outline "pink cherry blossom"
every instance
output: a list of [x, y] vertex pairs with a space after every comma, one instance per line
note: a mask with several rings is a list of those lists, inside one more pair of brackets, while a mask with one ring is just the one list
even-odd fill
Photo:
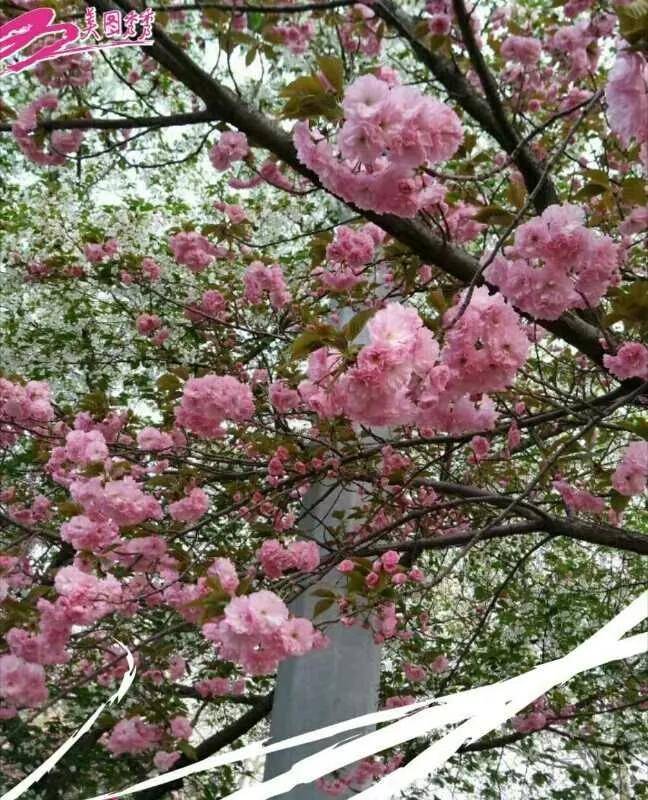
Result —
[[223, 423], [227, 420], [241, 423], [250, 419], [255, 412], [252, 393], [249, 387], [231, 376], [206, 375], [200, 378], [191, 378], [185, 384], [180, 405], [176, 408], [175, 415], [178, 424], [205, 438], [221, 438], [224, 434]]
[[222, 133], [218, 141], [212, 148], [209, 154], [210, 159], [215, 169], [222, 171], [226, 170], [231, 164], [246, 158], [250, 152], [247, 139], [244, 133], [236, 131], [227, 131]]
[[196, 522], [207, 512], [210, 503], [208, 495], [201, 488], [193, 488], [187, 496], [169, 505], [169, 512], [172, 518], [177, 521], [188, 523]]
[[6, 702], [15, 707], [37, 707], [45, 703], [48, 697], [48, 693], [45, 681], [45, 672], [41, 665], [27, 662], [14, 654], [2, 654], [0, 658], [0, 694]]
[[156, 452], [167, 450], [174, 446], [174, 441], [171, 435], [151, 426], [147, 426], [140, 431], [137, 437], [138, 447], [142, 450]]
[[644, 345], [638, 342], [627, 342], [620, 347], [615, 355], [604, 355], [603, 360], [604, 365], [619, 379], [636, 378], [643, 380], [648, 380], [648, 348]]
[[645, 490], [648, 477], [648, 441], [637, 441], [628, 445], [612, 477], [612, 484], [616, 491], [625, 496], [631, 496], [640, 494]]

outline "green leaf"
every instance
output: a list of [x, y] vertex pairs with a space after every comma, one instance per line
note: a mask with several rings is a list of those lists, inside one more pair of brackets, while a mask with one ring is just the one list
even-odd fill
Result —
[[499, 206], [493, 205], [483, 207], [474, 214], [474, 219], [478, 221], [491, 225], [504, 227], [511, 224], [515, 217], [513, 213]]
[[333, 120], [339, 118], [341, 111], [336, 96], [327, 91], [320, 80], [315, 75], [308, 75], [299, 77], [281, 90], [280, 95], [288, 99], [281, 113], [284, 118], [308, 119], [322, 117]]
[[624, 202], [629, 205], [642, 205], [648, 202], [648, 195], [646, 186], [646, 182], [642, 179], [637, 177], [628, 177], [623, 180], [622, 187], [622, 198]]
[[620, 33], [631, 45], [639, 46], [648, 43], [648, 0], [635, 0], [637, 1], [629, 5], [617, 7], [616, 12], [619, 19]]
[[626, 326], [635, 327], [642, 333], [648, 331], [648, 280], [636, 281], [628, 288], [616, 289], [610, 292], [611, 300], [611, 309], [606, 318], [606, 324], [611, 324], [615, 322], [623, 322]]
[[187, 741], [181, 740], [177, 746], [187, 758], [193, 761], [197, 761], [198, 755], [194, 747], [190, 745]]
[[320, 333], [309, 331], [305, 331], [297, 337], [297, 339], [292, 343], [291, 350], [292, 356], [297, 359], [303, 358], [316, 350], [324, 344]]
[[583, 174], [588, 178], [590, 183], [604, 187], [608, 187], [610, 183], [607, 173], [602, 170], [592, 169], [586, 169]]
[[575, 199], [580, 200], [588, 200], [596, 196], [606, 194], [607, 188], [597, 183], [588, 183], [579, 190], [575, 195]]
[[619, 512], [623, 511], [626, 508], [630, 501], [630, 497], [621, 494], [615, 490], [612, 490], [611, 495], [611, 499], [610, 504], [614, 511]]
[[338, 58], [330, 56], [319, 56], [317, 62], [320, 69], [334, 89], [338, 96], [342, 96], [344, 85], [344, 66], [342, 61]]
[[363, 329], [369, 320], [377, 313], [375, 308], [365, 309], [355, 314], [343, 328], [343, 334], [349, 342], [353, 342]]
[[322, 614], [327, 610], [334, 604], [335, 600], [331, 598], [326, 598], [318, 601], [315, 605], [313, 614], [315, 619]]
[[310, 592], [311, 595], [317, 597], [332, 598], [336, 598], [337, 594], [333, 590], [322, 588]]

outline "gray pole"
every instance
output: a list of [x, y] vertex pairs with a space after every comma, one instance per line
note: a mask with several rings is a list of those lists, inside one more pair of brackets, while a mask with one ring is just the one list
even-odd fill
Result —
[[[327, 649], [283, 661], [279, 668], [271, 720], [271, 738], [277, 741], [328, 725], [375, 711], [378, 700], [381, 648], [373, 642], [373, 632], [359, 626], [347, 627], [338, 622], [329, 626], [326, 631], [331, 641]], [[337, 512], [349, 512], [359, 504], [358, 492], [338, 487], [329, 493], [331, 483], [321, 482], [314, 485], [303, 498], [304, 516], [299, 526], [320, 541], [327, 541], [327, 527], [334, 528], [340, 524]], [[274, 753], [266, 759], [265, 780], [287, 771], [297, 761], [348, 735], [344, 734], [326, 741]], [[296, 615], [313, 619], [314, 605], [322, 598], [312, 595], [318, 589], [344, 586], [344, 576], [333, 570], [294, 601], [290, 610]], [[326, 796], [313, 784], [299, 786], [280, 796], [280, 800], [325, 800]], [[320, 616], [317, 621], [336, 619], [339, 613], [335, 605]]]

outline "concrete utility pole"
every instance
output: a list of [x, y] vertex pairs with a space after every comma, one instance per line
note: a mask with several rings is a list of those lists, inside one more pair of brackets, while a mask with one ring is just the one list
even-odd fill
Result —
[[[377, 710], [382, 648], [374, 643], [372, 632], [358, 625], [347, 627], [338, 622], [327, 627], [326, 632], [331, 641], [327, 649], [284, 661], [279, 667], [271, 720], [271, 738], [276, 741], [369, 713]], [[302, 501], [303, 515], [298, 527], [324, 544], [330, 539], [328, 530], [340, 525], [340, 513], [348, 514], [362, 504], [358, 490], [334, 487], [332, 481], [322, 481], [313, 485]], [[349, 735], [343, 734], [325, 741], [270, 754], [265, 765], [265, 780], [286, 771], [297, 761]], [[312, 595], [319, 589], [345, 588], [346, 577], [334, 569], [295, 600], [290, 609], [294, 615], [313, 619], [315, 604], [323, 598]], [[280, 796], [279, 800], [325, 800], [325, 795], [313, 784], [299, 786]], [[348, 307], [338, 310], [338, 324], [343, 325], [349, 322], [355, 313]], [[338, 619], [339, 610], [333, 606], [316, 618], [320, 622]], [[364, 329], [354, 341], [358, 344], [368, 344], [368, 334]], [[375, 431], [384, 438], [387, 429], [379, 428]]]
[[[327, 649], [284, 661], [279, 668], [271, 720], [271, 738], [276, 741], [377, 710], [381, 648], [374, 643], [371, 631], [358, 626], [348, 627], [336, 622], [326, 629], [331, 642]], [[304, 514], [299, 527], [322, 542], [328, 541], [327, 527], [333, 528], [340, 524], [337, 512], [349, 512], [360, 504], [358, 492], [337, 487], [332, 490], [332, 484], [323, 481], [314, 485], [303, 498]], [[337, 738], [270, 754], [265, 765], [265, 780], [288, 770], [295, 762], [332, 744]], [[312, 595], [316, 589], [334, 589], [345, 584], [344, 576], [333, 570], [296, 599], [290, 608], [293, 614], [313, 619], [314, 605], [323, 598]], [[312, 784], [299, 786], [280, 796], [280, 800], [325, 800], [325, 795]], [[318, 617], [317, 621], [337, 619], [339, 613], [335, 605]]]

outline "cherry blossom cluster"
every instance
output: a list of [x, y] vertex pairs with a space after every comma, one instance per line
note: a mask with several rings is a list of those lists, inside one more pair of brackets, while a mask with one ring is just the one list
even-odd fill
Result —
[[527, 713], [514, 716], [511, 720], [512, 726], [517, 733], [528, 733], [540, 730], [550, 724], [554, 724], [563, 723], [567, 720], [572, 717], [576, 710], [576, 706], [572, 705], [565, 706], [558, 711], [552, 709], [546, 696], [542, 696], [532, 703], [531, 709]]
[[327, 289], [337, 292], [349, 290], [363, 281], [364, 267], [372, 261], [376, 247], [383, 243], [386, 234], [378, 226], [369, 223], [356, 230], [349, 226], [339, 226], [336, 230], [333, 241], [326, 247], [326, 267], [316, 267], [313, 273]]
[[222, 294], [216, 290], [211, 289], [205, 291], [201, 296], [199, 302], [194, 302], [188, 305], [185, 310], [185, 315], [194, 325], [206, 325], [214, 321], [223, 321], [227, 318], [226, 301]]
[[367, 325], [371, 342], [361, 349], [353, 366], [345, 370], [340, 356], [328, 348], [321, 348], [309, 357], [309, 378], [299, 384], [299, 394], [310, 409], [327, 418], [342, 413], [357, 422], [369, 425], [417, 425], [423, 428], [458, 432], [492, 428], [496, 418], [493, 403], [483, 392], [498, 391], [510, 385], [527, 355], [529, 341], [516, 313], [500, 294], [490, 295], [486, 288], [482, 287], [473, 292], [469, 299], [463, 294], [455, 306], [446, 313], [444, 321], [448, 329], [442, 350], [415, 310], [393, 302], [375, 315]]
[[201, 273], [217, 258], [224, 258], [227, 254], [226, 248], [214, 245], [204, 236], [194, 231], [176, 233], [170, 240], [170, 247], [174, 257], [178, 263], [186, 266], [194, 273]]
[[648, 168], [648, 62], [642, 52], [620, 51], [609, 75], [605, 90], [610, 126], [625, 147], [633, 140], [641, 146], [644, 165]]
[[30, 160], [42, 166], [59, 166], [65, 164], [68, 156], [77, 152], [84, 137], [84, 131], [79, 129], [63, 130], [54, 130], [49, 137], [49, 149], [45, 151], [45, 142], [48, 140], [37, 133], [40, 113], [45, 110], [54, 110], [58, 108], [58, 98], [52, 94], [45, 94], [35, 100], [21, 111], [12, 125], [12, 133], [23, 154]]
[[629, 342], [623, 344], [614, 356], [608, 354], [604, 355], [603, 360], [605, 367], [609, 369], [611, 373], [620, 379], [637, 378], [644, 380], [648, 380], [648, 348], [644, 345], [638, 342]]
[[231, 695], [235, 696], [239, 696], [243, 694], [245, 687], [245, 679], [234, 680], [218, 677], [199, 680], [194, 686], [197, 692], [202, 698], [207, 699]]
[[242, 423], [250, 419], [255, 412], [253, 396], [250, 387], [231, 376], [206, 375], [200, 378], [190, 378], [185, 384], [181, 401], [175, 412], [176, 423], [204, 438], [221, 438], [225, 432], [223, 424], [226, 420]]
[[219, 171], [224, 171], [235, 162], [240, 161], [246, 158], [250, 152], [248, 143], [245, 134], [237, 131], [227, 131], [222, 133], [218, 141], [211, 149], [209, 155], [210, 160], [215, 169]]
[[350, 791], [355, 794], [360, 792], [371, 784], [398, 768], [404, 759], [403, 754], [398, 754], [386, 759], [382, 759], [378, 757], [373, 757], [362, 760], [333, 777], [329, 777], [318, 779], [317, 786], [322, 792], [332, 797], [349, 796]]
[[281, 24], [273, 25], [269, 31], [284, 44], [290, 52], [296, 55], [305, 53], [316, 31], [314, 20], [308, 20], [304, 22], [296, 24]]
[[14, 443], [21, 433], [25, 430], [39, 431], [54, 418], [54, 411], [52, 407], [49, 387], [45, 382], [37, 381], [30, 381], [23, 385], [0, 377], [0, 446], [8, 446]]
[[640, 494], [646, 489], [648, 477], [648, 441], [631, 442], [624, 452], [623, 456], [616, 468], [612, 478], [612, 484], [616, 491], [625, 496], [632, 496]]
[[91, 263], [99, 263], [114, 257], [120, 251], [120, 244], [117, 239], [111, 238], [102, 243], [94, 242], [89, 242], [84, 245], [83, 249], [86, 259]]
[[568, 309], [595, 307], [611, 286], [617, 285], [620, 281], [619, 262], [619, 249], [609, 236], [600, 235], [585, 225], [584, 210], [576, 204], [551, 205], [541, 215], [520, 226], [516, 231], [513, 245], [497, 255], [484, 274], [518, 309], [538, 319], [555, 320]]
[[601, 497], [595, 495], [584, 489], [572, 486], [567, 482], [563, 480], [555, 480], [552, 485], [560, 494], [566, 506], [572, 511], [596, 514], [600, 514], [604, 512], [606, 508], [605, 500]]
[[438, 184], [420, 170], [452, 157], [462, 142], [463, 132], [460, 120], [450, 107], [410, 87], [388, 82], [373, 75], [364, 75], [348, 86], [343, 100], [344, 122], [333, 145], [320, 134], [310, 130], [307, 122], [298, 122], [294, 131], [294, 140], [300, 160], [317, 174], [323, 185], [339, 197], [364, 209], [410, 217], [439, 201]]
[[206, 623], [203, 627], [203, 635], [217, 645], [221, 657], [240, 665], [249, 675], [261, 675], [273, 673], [281, 661], [291, 656], [299, 656], [325, 644], [325, 639], [306, 618], [291, 617], [287, 607], [277, 595], [267, 590], [261, 590], [246, 596], [234, 597], [225, 608], [223, 617], [215, 621]]
[[247, 268], [243, 276], [244, 286], [244, 300], [249, 303], [255, 305], [260, 303], [265, 295], [267, 295], [273, 308], [279, 310], [291, 302], [291, 295], [287, 288], [281, 267], [277, 264], [267, 265], [260, 261], [253, 261]]
[[34, 69], [34, 73], [38, 80], [45, 86], [56, 88], [71, 87], [80, 87], [87, 86], [93, 78], [93, 63], [91, 58], [83, 54], [72, 54], [63, 56], [59, 56], [55, 59], [39, 62]]
[[319, 566], [320, 560], [319, 548], [314, 541], [301, 540], [290, 543], [286, 549], [278, 539], [265, 539], [257, 553], [257, 557], [266, 576], [271, 579], [280, 579], [287, 570], [296, 570], [306, 572], [312, 572]]
[[381, 52], [382, 40], [380, 33], [380, 19], [368, 5], [359, 3], [350, 7], [340, 28], [340, 38], [342, 46], [351, 53], [361, 53], [367, 56], [376, 56]]
[[190, 523], [197, 522], [207, 512], [210, 503], [208, 495], [200, 488], [195, 487], [185, 497], [169, 505], [169, 514], [174, 520], [186, 523]]

